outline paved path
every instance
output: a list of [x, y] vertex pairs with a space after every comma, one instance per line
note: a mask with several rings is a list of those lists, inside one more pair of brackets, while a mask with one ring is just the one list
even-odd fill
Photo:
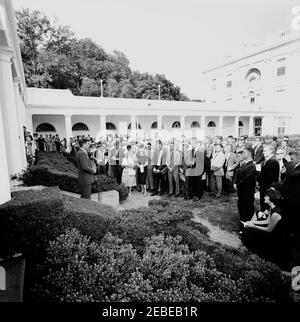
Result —
[[198, 214], [201, 211], [197, 208], [192, 211], [194, 215], [194, 221], [202, 224], [208, 228], [209, 230], [208, 235], [212, 241], [219, 242], [224, 245], [230, 246], [234, 248], [239, 248], [243, 245], [239, 237], [235, 234], [226, 231], [221, 229], [217, 226], [213, 225], [208, 221], [205, 219], [199, 217]]
[[148, 207], [148, 204], [150, 200], [157, 200], [161, 198], [160, 196], [151, 196], [151, 194], [149, 192], [145, 197], [141, 192], [133, 191], [131, 195], [124, 201], [121, 202], [117, 210], [120, 211], [124, 210], [135, 209], [143, 207]]

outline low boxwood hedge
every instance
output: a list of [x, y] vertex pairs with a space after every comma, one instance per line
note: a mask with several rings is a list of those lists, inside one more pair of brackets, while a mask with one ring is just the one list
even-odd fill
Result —
[[119, 216], [112, 208], [93, 201], [80, 199], [63, 195], [57, 186], [40, 190], [29, 190], [16, 192], [12, 194], [12, 199], [8, 202], [0, 206], [0, 258], [10, 256], [20, 252], [26, 256], [26, 271], [25, 282], [26, 288], [25, 297], [30, 298], [30, 291], [33, 284], [41, 277], [36, 270], [37, 265], [43, 262], [45, 258], [45, 251], [50, 242], [56, 238], [67, 229], [71, 228], [75, 228], [83, 234], [90, 236], [96, 241], [101, 240], [105, 234], [115, 226]]
[[77, 230], [73, 229], [60, 236], [52, 242], [47, 250], [47, 257], [45, 263], [39, 267], [44, 274], [41, 283], [36, 285], [34, 290], [41, 301], [56, 302], [65, 302], [116, 301], [121, 302], [125, 301], [170, 302], [185, 302], [189, 301], [198, 302], [266, 302], [289, 301], [289, 291], [284, 285], [284, 278], [271, 266], [266, 266], [265, 272], [261, 265], [244, 266], [243, 278], [235, 279], [229, 274], [223, 271], [221, 267], [217, 267], [213, 257], [202, 251], [191, 252], [188, 247], [182, 243], [182, 237], [176, 237], [166, 236], [162, 234], [145, 239], [145, 248], [142, 254], [138, 254], [132, 245], [126, 243], [109, 233], [98, 243], [93, 242], [86, 236], [81, 235]]

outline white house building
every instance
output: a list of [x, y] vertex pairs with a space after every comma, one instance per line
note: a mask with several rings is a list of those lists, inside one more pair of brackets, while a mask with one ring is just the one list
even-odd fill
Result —
[[163, 129], [170, 132], [175, 129], [195, 135], [200, 134], [209, 136], [220, 135], [225, 136], [232, 135], [237, 136], [246, 134], [250, 136], [259, 135], [270, 135], [299, 133], [297, 124], [300, 120], [297, 110], [300, 90], [299, 60], [300, 40], [299, 34], [287, 34], [259, 46], [249, 48], [241, 54], [229, 58], [221, 64], [206, 71], [207, 89], [204, 94], [206, 102], [181, 102], [157, 100], [125, 99], [102, 97], [76, 97], [68, 90], [61, 90], [26, 88], [22, 62], [16, 28], [14, 11], [10, 0], [0, 0], [0, 141], [0, 176], [1, 180], [0, 191], [0, 204], [10, 200], [10, 175], [19, 174], [26, 166], [26, 161], [23, 132], [23, 127], [32, 133], [58, 133], [61, 138], [69, 138], [84, 133], [95, 136], [100, 132], [114, 131], [125, 134], [140, 129], [148, 136]]
[[[232, 55], [228, 56], [218, 64], [204, 71], [205, 81], [205, 101], [209, 104], [222, 105], [228, 110], [237, 105], [241, 111], [246, 108], [256, 114], [253, 120], [240, 119], [240, 128], [251, 127], [251, 134], [271, 134], [275, 135], [290, 134], [295, 134], [300, 132], [299, 124], [300, 118], [300, 111], [299, 107], [300, 97], [300, 31], [287, 30], [276, 34], [264, 40], [251, 45], [245, 46], [238, 50]], [[261, 112], [271, 113], [262, 118], [258, 114]], [[284, 112], [291, 115], [281, 115], [277, 112]], [[261, 124], [264, 129], [260, 130]]]

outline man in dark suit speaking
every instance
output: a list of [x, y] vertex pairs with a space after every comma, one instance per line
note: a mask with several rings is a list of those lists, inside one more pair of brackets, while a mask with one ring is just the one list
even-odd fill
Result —
[[94, 167], [93, 167], [88, 155], [89, 143], [86, 139], [81, 139], [83, 140], [79, 140], [79, 146], [80, 148], [76, 154], [76, 159], [78, 170], [78, 179], [81, 192], [81, 198], [88, 199], [90, 199], [91, 195], [91, 191], [93, 180], [93, 176], [96, 172], [96, 168]]

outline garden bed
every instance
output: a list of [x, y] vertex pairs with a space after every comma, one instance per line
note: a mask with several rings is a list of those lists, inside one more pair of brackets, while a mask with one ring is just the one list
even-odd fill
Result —
[[165, 201], [151, 201], [149, 207], [119, 212], [95, 202], [62, 195], [58, 188], [46, 188], [41, 191], [27, 191], [15, 193], [11, 201], [0, 206], [0, 256], [20, 252], [26, 255], [27, 265], [25, 280], [25, 301], [211, 301], [269, 301], [276, 302], [289, 301], [290, 280], [282, 275], [278, 267], [261, 259], [247, 251], [242, 252], [209, 240], [207, 227], [193, 221], [193, 213], [185, 207]]

